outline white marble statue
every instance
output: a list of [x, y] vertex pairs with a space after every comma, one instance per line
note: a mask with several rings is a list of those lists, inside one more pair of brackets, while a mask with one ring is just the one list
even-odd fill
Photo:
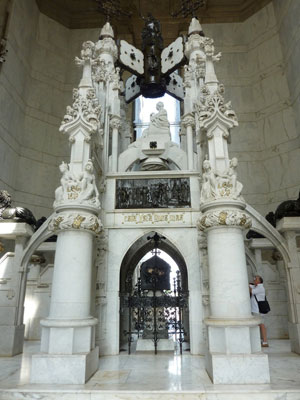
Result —
[[69, 169], [69, 165], [63, 162], [62, 163], [59, 168], [62, 174], [61, 181], [60, 179], [61, 186], [58, 187], [55, 192], [55, 200], [54, 205], [55, 207], [65, 203], [71, 202], [75, 200], [81, 203], [87, 203], [98, 207], [100, 206], [99, 195], [98, 189], [97, 189], [93, 172], [93, 165], [90, 159], [86, 164], [83, 173], [76, 177]]
[[87, 202], [88, 202], [98, 207], [100, 204], [99, 198], [99, 194], [95, 181], [95, 177], [93, 171], [94, 170], [92, 161], [90, 160], [86, 163], [84, 171], [81, 177], [80, 184], [81, 182], [81, 192], [78, 198], [78, 199], [80, 203]]
[[203, 164], [203, 168], [202, 185], [200, 197], [202, 202], [215, 198], [217, 194], [217, 181], [216, 176], [214, 172], [211, 167], [210, 161], [208, 160], [204, 160]]
[[228, 176], [232, 185], [232, 193], [233, 199], [236, 199], [240, 197], [243, 187], [242, 183], [237, 180], [237, 173], [236, 169], [238, 164], [238, 161], [236, 157], [233, 157], [230, 161], [228, 172]]
[[151, 113], [150, 117], [150, 121], [149, 128], [145, 129], [143, 132], [143, 137], [146, 137], [150, 135], [159, 135], [166, 134], [170, 136], [171, 138], [170, 131], [170, 124], [168, 120], [167, 111], [165, 110], [163, 102], [158, 102], [156, 105], [157, 113]]
[[55, 199], [54, 206], [55, 206], [61, 203], [65, 200], [68, 198], [66, 198], [68, 191], [68, 189], [74, 184], [76, 180], [74, 175], [73, 174], [69, 169], [69, 165], [64, 162], [62, 162], [59, 167], [60, 171], [62, 175], [60, 180], [61, 186], [58, 187], [55, 191]]
[[225, 197], [230, 198], [235, 200], [239, 199], [242, 200], [241, 193], [243, 186], [237, 179], [237, 174], [236, 170], [238, 162], [237, 158], [233, 157], [229, 162], [229, 166], [227, 170], [224, 174], [217, 173], [213, 171], [209, 160], [204, 160], [203, 164], [203, 168], [202, 185], [200, 197], [202, 203], [206, 201], [212, 200]]

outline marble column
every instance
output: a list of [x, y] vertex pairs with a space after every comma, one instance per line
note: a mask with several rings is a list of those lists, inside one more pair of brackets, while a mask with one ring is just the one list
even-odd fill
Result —
[[14, 240], [15, 244], [14, 248], [14, 252], [9, 252], [3, 255], [0, 260], [0, 284], [1, 288], [0, 295], [0, 356], [13, 356], [23, 352], [24, 334], [25, 327], [23, 323], [24, 297], [26, 285], [27, 269], [21, 268], [21, 257], [26, 243], [33, 233], [32, 227], [26, 223], [14, 222], [4, 222], [0, 224], [0, 237], [9, 240]]
[[202, 204], [201, 209], [203, 213], [199, 223], [199, 229], [207, 233], [207, 238], [209, 269], [210, 317], [205, 320], [208, 330], [208, 353], [206, 359], [206, 368], [214, 384], [222, 384], [268, 383], [270, 380], [268, 360], [267, 355], [261, 352], [259, 325], [260, 320], [251, 315], [247, 272], [243, 233], [243, 229], [251, 227], [251, 220], [248, 215], [244, 213], [245, 203], [241, 201], [220, 199]]
[[182, 121], [183, 126], [186, 128], [186, 135], [187, 149], [188, 167], [189, 171], [194, 169], [194, 161], [193, 140], [193, 128], [195, 124], [195, 120], [192, 114], [187, 114], [183, 116]]
[[94, 235], [100, 232], [100, 224], [97, 216], [98, 210], [87, 206], [82, 206], [80, 212], [77, 206], [69, 206], [58, 208], [58, 213], [49, 224], [49, 229], [58, 235], [55, 257], [51, 299], [49, 317], [41, 321], [42, 330], [41, 347], [42, 354], [34, 355], [32, 359], [31, 382], [36, 383], [49, 383], [82, 384], [97, 370], [99, 349], [95, 345], [95, 327], [98, 321], [90, 315], [93, 253], [93, 247]]
[[121, 124], [120, 121], [120, 117], [116, 115], [113, 115], [110, 121], [110, 126], [112, 130], [112, 146], [111, 167], [111, 171], [113, 172], [117, 172], [118, 170], [118, 159], [119, 139], [119, 129]]

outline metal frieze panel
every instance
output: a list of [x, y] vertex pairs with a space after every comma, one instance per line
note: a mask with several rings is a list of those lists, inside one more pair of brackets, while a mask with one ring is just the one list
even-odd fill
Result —
[[140, 87], [137, 83], [137, 76], [133, 75], [132, 76], [128, 78], [125, 84], [125, 101], [128, 103], [132, 101], [136, 98], [141, 94]]
[[181, 64], [185, 57], [184, 54], [183, 37], [179, 37], [161, 52], [161, 69], [163, 74], [165, 74], [169, 73], [173, 71]]
[[119, 59], [121, 63], [131, 71], [136, 74], [141, 75], [144, 73], [144, 56], [142, 52], [124, 40], [120, 40], [120, 49]]
[[170, 81], [166, 88], [166, 92], [177, 99], [178, 100], [183, 100], [184, 98], [184, 93], [183, 82], [182, 78], [175, 72], [170, 75]]
[[191, 206], [190, 186], [190, 182], [189, 178], [152, 178], [148, 179], [116, 179], [116, 209], [149, 208], [177, 208], [181, 207], [185, 208]]

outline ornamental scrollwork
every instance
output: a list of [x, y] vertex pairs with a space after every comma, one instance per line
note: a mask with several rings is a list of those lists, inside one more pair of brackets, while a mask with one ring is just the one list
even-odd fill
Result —
[[202, 126], [207, 119], [211, 118], [215, 115], [219, 115], [223, 117], [230, 123], [235, 126], [237, 125], [237, 117], [234, 110], [232, 108], [231, 101], [225, 102], [223, 95], [225, 90], [223, 85], [219, 84], [217, 89], [211, 94], [206, 86], [203, 87], [202, 92], [202, 96], [201, 100], [194, 104], [197, 118]]
[[250, 228], [252, 224], [251, 219], [247, 214], [239, 210], [229, 209], [225, 210], [208, 211], [199, 219], [198, 224], [198, 229], [202, 231], [209, 228], [213, 227], [224, 226], [233, 226], [240, 227], [246, 229]]
[[73, 99], [74, 101], [72, 106], [67, 106], [66, 113], [64, 117], [61, 126], [62, 130], [65, 126], [65, 125], [70, 123], [77, 119], [82, 118], [86, 123], [91, 124], [94, 131], [98, 128], [100, 123], [101, 107], [96, 96], [95, 89], [91, 88], [87, 90], [86, 95], [82, 95], [76, 87], [73, 91]]
[[49, 230], [55, 232], [61, 230], [77, 230], [90, 231], [95, 234], [99, 234], [102, 229], [102, 225], [98, 217], [94, 215], [89, 214], [72, 212], [73, 213], [61, 213], [57, 216], [51, 219], [48, 226]]

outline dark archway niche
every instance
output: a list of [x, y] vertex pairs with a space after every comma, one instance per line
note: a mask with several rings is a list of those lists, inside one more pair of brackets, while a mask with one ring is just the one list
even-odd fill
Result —
[[[127, 252], [124, 257], [121, 265], [120, 272], [120, 293], [124, 293], [127, 291], [126, 286], [126, 281], [128, 276], [132, 275], [138, 263], [147, 253], [153, 249], [153, 243], [149, 240], [147, 240], [147, 237], [155, 235], [155, 231], [150, 231], [145, 234], [134, 243]], [[187, 269], [184, 259], [178, 250], [168, 239], [163, 239], [159, 244], [158, 248], [166, 252], [177, 264], [181, 274], [182, 285], [182, 289], [187, 292], [188, 288], [188, 284]]]

